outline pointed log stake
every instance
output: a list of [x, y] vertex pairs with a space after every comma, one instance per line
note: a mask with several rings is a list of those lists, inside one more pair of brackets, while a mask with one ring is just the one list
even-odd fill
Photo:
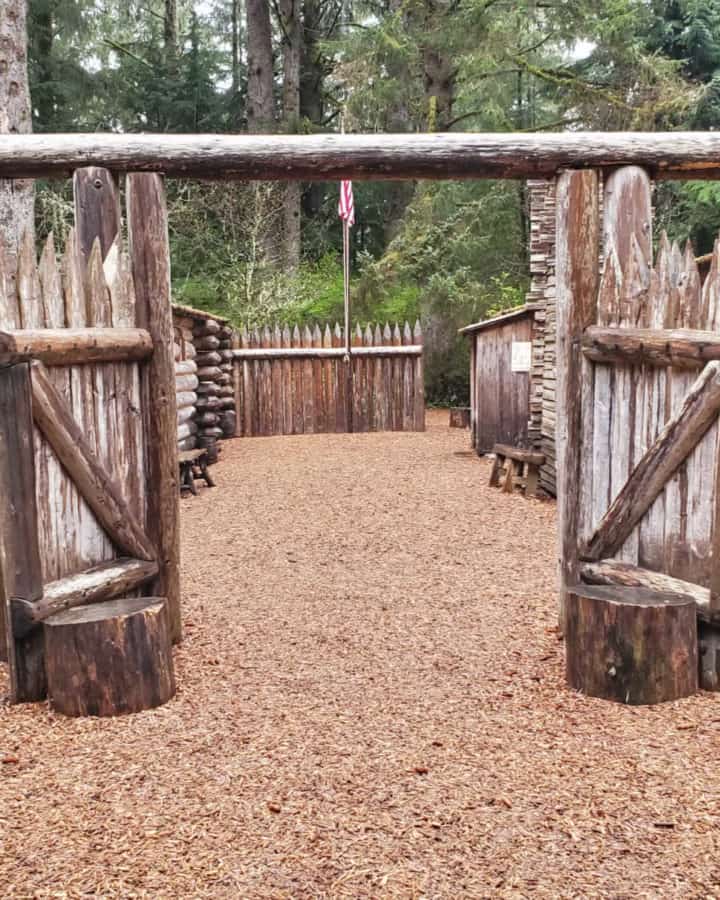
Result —
[[16, 597], [27, 603], [35, 603], [42, 598], [43, 583], [39, 549], [29, 368], [27, 364], [0, 367], [0, 514], [0, 623], [3, 627], [0, 642], [6, 646], [10, 673], [11, 702], [29, 702], [43, 699], [46, 691], [42, 639], [37, 634], [24, 638], [14, 633], [10, 606]]
[[117, 235], [117, 226], [121, 219], [119, 203], [119, 191], [113, 174], [108, 169], [91, 166], [84, 166], [75, 170], [73, 177], [73, 190], [75, 205], [75, 218], [77, 225], [77, 234], [78, 250], [86, 265], [90, 257], [94, 242], [98, 240], [101, 261], [107, 257]]
[[118, 549], [131, 556], [151, 562], [158, 556], [155, 549], [125, 502], [118, 487], [92, 451], [83, 432], [64, 400], [50, 380], [47, 370], [41, 363], [35, 361], [32, 365], [32, 414], [35, 422], [74, 482], [77, 488]]
[[132, 174], [127, 177], [127, 211], [130, 251], [135, 285], [137, 326], [149, 330], [155, 348], [153, 355], [143, 368], [142, 378], [143, 418], [146, 444], [148, 489], [147, 526], [149, 534], [158, 548], [160, 572], [155, 589], [157, 594], [166, 597], [172, 641], [177, 642], [182, 639], [180, 580], [179, 471], [175, 373], [174, 366], [169, 244], [166, 202], [163, 180], [156, 174]]
[[699, 442], [716, 419], [720, 410], [720, 362], [709, 362], [687, 394], [678, 413], [669, 420], [655, 441], [638, 463], [588, 542], [582, 554], [582, 559], [595, 560], [613, 556], [619, 549], [675, 472]]

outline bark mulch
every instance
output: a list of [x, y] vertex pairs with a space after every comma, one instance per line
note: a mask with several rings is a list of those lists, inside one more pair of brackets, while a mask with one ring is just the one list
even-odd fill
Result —
[[555, 630], [555, 505], [487, 488], [488, 463], [467, 454], [467, 432], [449, 431], [444, 413], [431, 414], [429, 433], [242, 439], [227, 445], [215, 473], [219, 486], [182, 501], [185, 641], [176, 654], [179, 696], [162, 709], [115, 720], [66, 720], [41, 705], [0, 709], [0, 897], [437, 898], [478, 897], [720, 897], [720, 697], [706, 694], [658, 708], [628, 708], [572, 694], [563, 684], [562, 647]]

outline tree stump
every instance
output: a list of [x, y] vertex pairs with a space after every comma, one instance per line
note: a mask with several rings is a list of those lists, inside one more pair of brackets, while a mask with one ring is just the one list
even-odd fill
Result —
[[466, 429], [470, 427], [470, 407], [451, 407], [449, 413], [449, 427], [454, 428], [461, 428]]
[[168, 701], [176, 693], [166, 601], [163, 597], [125, 598], [67, 610], [49, 617], [44, 623], [48, 692], [52, 709], [69, 716], [115, 716], [156, 707]]
[[698, 643], [696, 606], [692, 599], [641, 588], [581, 585], [569, 591], [566, 609], [566, 673], [569, 686], [585, 694], [632, 705], [653, 704], [689, 696], [698, 691]]

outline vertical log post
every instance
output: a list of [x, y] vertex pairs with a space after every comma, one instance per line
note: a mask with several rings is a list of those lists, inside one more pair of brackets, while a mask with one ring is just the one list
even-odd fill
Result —
[[477, 342], [475, 334], [471, 334], [470, 339], [470, 412], [471, 448], [476, 448], [476, 420], [477, 416], [476, 407], [476, 372]]
[[583, 403], [592, 403], [591, 370], [581, 351], [581, 339], [584, 328], [595, 322], [599, 275], [599, 245], [600, 229], [598, 173], [594, 170], [567, 170], [559, 176], [557, 186], [556, 259], [557, 343], [557, 394], [558, 398], [557, 445], [557, 470], [559, 517], [559, 561], [560, 565], [559, 626], [564, 633], [567, 590], [578, 581], [581, 484], [581, 462], [583, 450], [583, 430], [582, 411]]
[[13, 632], [11, 602], [13, 598], [35, 603], [42, 598], [43, 582], [39, 548], [35, 480], [35, 470], [29, 364], [23, 363], [0, 368], [0, 601], [4, 611], [5, 633], [2, 638], [7, 644], [10, 679], [11, 702], [28, 702], [42, 700], [46, 694], [42, 629], [37, 629], [23, 638], [16, 638]]
[[158, 549], [159, 575], [154, 590], [157, 595], [166, 597], [172, 642], [178, 642], [182, 639], [179, 563], [180, 554], [179, 531], [179, 481], [170, 263], [166, 200], [162, 177], [153, 173], [136, 173], [127, 177], [127, 212], [130, 249], [136, 296], [137, 326], [149, 330], [154, 346], [153, 355], [143, 367], [142, 381], [143, 417], [147, 452], [147, 533]]
[[78, 168], [74, 173], [73, 185], [76, 231], [78, 251], [85, 266], [88, 262], [94, 241], [98, 237], [103, 261], [107, 256], [109, 251], [120, 230], [121, 216], [119, 193], [116, 181], [112, 173], [107, 169], [95, 167]]

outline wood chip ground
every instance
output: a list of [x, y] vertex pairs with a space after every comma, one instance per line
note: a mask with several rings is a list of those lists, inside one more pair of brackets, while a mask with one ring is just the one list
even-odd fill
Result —
[[555, 625], [555, 504], [504, 494], [487, 486], [490, 464], [467, 453], [468, 432], [447, 429], [447, 412], [430, 414], [428, 433], [259, 438], [226, 443], [216, 474], [219, 486], [182, 501], [185, 642], [176, 653], [179, 696], [162, 709], [114, 720], [66, 720], [41, 705], [0, 708], [0, 895], [7, 897], [207, 898], [720, 897], [720, 696], [707, 694], [656, 708], [626, 708], [567, 691]]

